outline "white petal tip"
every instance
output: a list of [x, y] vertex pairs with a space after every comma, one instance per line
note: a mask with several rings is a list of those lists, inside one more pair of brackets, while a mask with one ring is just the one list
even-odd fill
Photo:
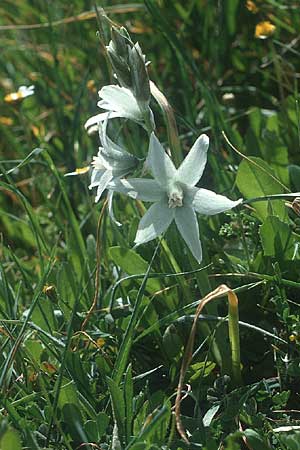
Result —
[[64, 174], [64, 177], [75, 176], [76, 176], [79, 174], [75, 172], [70, 172], [72, 173], [68, 173]]
[[208, 148], [209, 144], [209, 137], [205, 134], [203, 134], [198, 137], [200, 138], [198, 138], [202, 145]]

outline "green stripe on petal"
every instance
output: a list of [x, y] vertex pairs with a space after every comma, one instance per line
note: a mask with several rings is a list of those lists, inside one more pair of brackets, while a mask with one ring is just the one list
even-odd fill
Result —
[[135, 239], [135, 244], [140, 245], [147, 242], [152, 240], [159, 236], [167, 230], [172, 221], [174, 217], [174, 209], [169, 208], [166, 201], [161, 201], [161, 202], [153, 204], [147, 211], [140, 221]]
[[161, 200], [166, 195], [160, 186], [156, 181], [151, 179], [135, 178], [129, 179], [123, 179], [115, 180], [110, 184], [109, 188], [120, 193], [122, 193], [136, 199], [148, 202], [156, 202]]
[[195, 258], [198, 262], [200, 264], [202, 260], [202, 249], [200, 240], [199, 235], [199, 230], [197, 218], [195, 212], [192, 207], [186, 206], [175, 208], [175, 221], [178, 229], [184, 240], [188, 246], [191, 252]]

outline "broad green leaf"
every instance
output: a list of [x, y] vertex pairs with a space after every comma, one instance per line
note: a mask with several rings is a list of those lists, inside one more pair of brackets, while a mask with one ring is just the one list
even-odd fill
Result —
[[[145, 260], [133, 250], [123, 248], [116, 246], [109, 249], [110, 256], [114, 263], [121, 267], [121, 269], [129, 275], [141, 274], [146, 273], [149, 263]], [[149, 278], [147, 281], [147, 287], [152, 291], [156, 291], [160, 289], [160, 284], [158, 280]]]
[[273, 169], [276, 176], [287, 186], [289, 186], [289, 175], [287, 167], [289, 161], [288, 156], [288, 149], [282, 137], [278, 115], [275, 111], [262, 110], [255, 108], [250, 115], [250, 127], [247, 132], [246, 137], [246, 141], [247, 155], [257, 156], [261, 156], [268, 165]]
[[251, 447], [252, 448], [256, 450], [271, 450], [271, 448], [266, 444], [265, 440], [262, 436], [252, 429], [248, 429], [244, 431], [244, 435], [246, 436], [247, 440], [247, 441]]
[[[273, 171], [266, 162], [259, 158], [251, 157], [250, 159], [252, 162], [245, 160], [242, 161], [239, 167], [236, 180], [237, 186], [245, 198], [248, 199], [274, 194], [283, 193], [283, 188], [278, 180], [274, 178], [275, 176]], [[277, 216], [281, 219], [284, 220], [286, 216], [286, 212], [284, 202], [275, 200], [268, 205], [268, 201], [256, 202], [251, 205], [255, 210], [258, 217], [263, 221], [270, 214], [269, 211], [271, 211], [273, 215]]]
[[289, 225], [283, 222], [277, 217], [273, 216], [269, 216], [260, 227], [260, 234], [265, 256], [275, 256], [279, 259], [288, 260], [300, 259], [300, 236], [293, 233]]
[[298, 431], [296, 432], [294, 431], [290, 433], [285, 432], [279, 433], [277, 435], [279, 439], [281, 444], [285, 446], [284, 448], [290, 450], [300, 450], [300, 432]]
[[22, 446], [20, 438], [18, 432], [12, 429], [8, 429], [4, 434], [1, 439], [0, 442], [0, 449], [3, 450], [22, 450]]
[[263, 130], [261, 138], [261, 153], [264, 160], [271, 166], [275, 173], [283, 183], [287, 186], [289, 186], [289, 173], [287, 168], [289, 161], [288, 155], [288, 151], [287, 147], [283, 141], [280, 134], [281, 130], [279, 129], [278, 118], [277, 114], [273, 114], [266, 119], [266, 129]]
[[41, 356], [45, 349], [41, 342], [38, 340], [28, 339], [23, 344], [26, 349], [26, 350], [31, 357], [34, 361], [35, 363], [39, 365], [41, 361]]
[[41, 328], [51, 334], [56, 330], [57, 330], [57, 326], [56, 319], [54, 315], [54, 311], [53, 304], [48, 298], [41, 297], [40, 301], [37, 306], [32, 315], [32, 321]]
[[76, 391], [75, 382], [71, 382], [67, 379], [63, 379], [63, 384], [61, 388], [59, 393], [58, 406], [61, 410], [62, 409], [64, 405], [70, 403], [77, 404], [79, 403], [78, 396]]

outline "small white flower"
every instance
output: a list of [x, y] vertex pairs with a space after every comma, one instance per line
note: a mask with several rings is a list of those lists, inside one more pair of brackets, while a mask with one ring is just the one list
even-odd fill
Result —
[[18, 92], [22, 97], [23, 98], [33, 95], [34, 95], [35, 86], [33, 85], [29, 85], [31, 86], [21, 86], [18, 88]]
[[[115, 85], [110, 85], [108, 86], [104, 86], [98, 93], [101, 100], [98, 102], [98, 106], [106, 111], [91, 117], [85, 122], [85, 128], [88, 129], [93, 126], [98, 125], [103, 122], [109, 117], [109, 119], [116, 118], [126, 118], [134, 121], [142, 125], [143, 125], [144, 119], [143, 113], [136, 99], [130, 90], [126, 88]], [[151, 110], [149, 108], [149, 112], [152, 122], [153, 120], [153, 115]]]
[[136, 246], [154, 239], [166, 231], [174, 219], [180, 233], [196, 259], [200, 263], [202, 259], [202, 251], [196, 212], [201, 214], [212, 215], [231, 209], [241, 203], [242, 199], [232, 201], [226, 197], [209, 190], [195, 187], [202, 175], [207, 161], [207, 152], [209, 144], [209, 137], [202, 134], [196, 141], [188, 154], [177, 170], [173, 163], [154, 134], [152, 133], [149, 146], [148, 165], [155, 179], [137, 179], [117, 180], [111, 184], [111, 188], [137, 199], [154, 203], [145, 214], [139, 224], [135, 240]]
[[102, 146], [100, 147], [97, 156], [93, 158], [92, 164], [93, 168], [89, 190], [97, 186], [97, 192], [95, 202], [98, 202], [102, 194], [112, 180], [117, 179], [126, 175], [137, 166], [138, 160], [137, 158], [112, 141], [106, 134], [106, 130], [107, 120], [104, 125], [99, 127], [99, 135]]
[[[115, 223], [120, 224], [115, 220], [112, 209], [112, 205], [113, 191], [110, 191], [110, 183], [126, 175], [137, 166], [139, 160], [133, 155], [129, 153], [109, 138], [106, 133], [107, 119], [103, 125], [99, 125], [99, 135], [102, 146], [99, 149], [97, 156], [93, 157], [92, 165], [91, 182], [88, 189], [97, 188], [95, 202], [99, 201], [105, 189], [108, 189], [108, 204], [110, 216]], [[89, 168], [85, 167], [64, 175], [66, 176], [79, 175], [85, 173]]]
[[4, 97], [4, 101], [8, 103], [12, 103], [20, 101], [29, 96], [35, 95], [34, 94], [35, 85], [26, 86], [21, 86], [19, 87], [17, 92], [13, 92], [9, 94], [8, 94]]

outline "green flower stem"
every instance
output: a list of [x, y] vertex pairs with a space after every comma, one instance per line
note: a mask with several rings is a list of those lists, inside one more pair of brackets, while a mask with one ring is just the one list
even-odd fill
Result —
[[300, 192], [295, 192], [297, 193], [276, 194], [258, 197], [257, 197], [243, 201], [242, 204], [242, 205], [254, 203], [255, 202], [273, 200], [291, 200], [297, 198], [295, 197], [300, 197]]
[[[163, 249], [174, 271], [174, 272], [178, 273], [182, 272], [168, 245], [165, 239], [163, 237], [161, 240], [161, 246]], [[184, 295], [184, 297], [187, 303], [190, 301], [191, 297], [191, 293], [189, 288], [184, 279], [184, 278], [179, 276], [177, 279], [180, 286]]]
[[237, 296], [231, 289], [228, 293], [228, 314], [229, 318], [228, 320], [229, 336], [231, 353], [232, 373], [233, 381], [235, 386], [240, 386], [242, 383], [241, 371], [240, 352], [239, 326], [238, 300]]

